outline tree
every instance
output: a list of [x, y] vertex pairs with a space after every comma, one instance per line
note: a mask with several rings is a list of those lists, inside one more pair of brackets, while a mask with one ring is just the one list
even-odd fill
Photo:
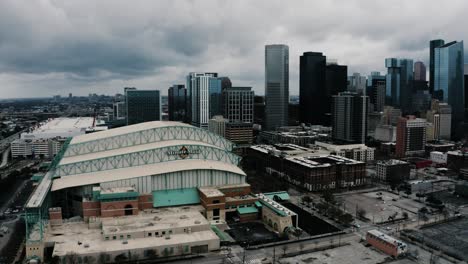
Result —
[[354, 219], [352, 215], [348, 213], [344, 213], [346, 214], [343, 214], [338, 218], [341, 223], [345, 225], [349, 225]]
[[403, 212], [402, 215], [402, 216], [404, 219], [408, 219], [408, 217], [409, 217], [407, 212]]
[[304, 252], [303, 251], [305, 246], [304, 243], [300, 243], [299, 245], [300, 253]]
[[365, 209], [361, 208], [360, 207], [357, 211], [357, 216], [361, 218], [365, 218], [366, 213], [367, 213]]
[[311, 201], [312, 203], [312, 198], [310, 196], [306, 195], [302, 197], [302, 202], [308, 204], [310, 206]]
[[124, 262], [128, 260], [128, 258], [126, 254], [124, 253], [122, 253], [118, 255], [114, 258], [115, 263], [116, 262]]
[[336, 201], [334, 196], [332, 192], [328, 190], [326, 191], [322, 194], [322, 198], [327, 202], [331, 204], [336, 204]]

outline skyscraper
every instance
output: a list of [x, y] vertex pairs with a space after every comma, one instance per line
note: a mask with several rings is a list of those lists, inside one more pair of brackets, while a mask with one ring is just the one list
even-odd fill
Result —
[[429, 79], [429, 85], [430, 93], [433, 94], [434, 94], [434, 89], [435, 69], [435, 48], [442, 46], [445, 44], [444, 40], [440, 39], [435, 39], [437, 40], [431, 40], [430, 43], [430, 63], [429, 68], [430, 66]]
[[465, 64], [464, 67], [464, 84], [465, 102], [465, 115], [468, 115], [468, 64]]
[[184, 85], [174, 85], [168, 89], [168, 113], [170, 121], [178, 121], [189, 122], [186, 114], [187, 112], [187, 100], [188, 102], [187, 90]]
[[425, 150], [426, 138], [426, 129], [427, 123], [425, 119], [416, 118], [415, 116], [409, 116], [405, 117], [400, 117], [398, 121], [397, 128], [397, 135], [396, 148], [395, 153], [397, 157], [402, 157], [416, 155], [424, 154]]
[[348, 91], [355, 92], [363, 94], [365, 94], [366, 90], [367, 82], [366, 77], [361, 75], [360, 73], [353, 73], [353, 75], [348, 77], [349, 84], [348, 87]]
[[251, 87], [231, 87], [223, 90], [224, 109], [224, 113], [228, 123], [226, 126], [226, 132], [225, 137], [233, 142], [237, 144], [251, 144], [253, 140], [254, 103], [254, 93], [251, 89]]
[[210, 114], [210, 85], [218, 84], [210, 82], [213, 78], [217, 78], [217, 73], [190, 73], [187, 77], [187, 92], [190, 98], [190, 106], [189, 104], [190, 113], [189, 114], [192, 125], [203, 128], [208, 128], [208, 122], [211, 117]]
[[430, 125], [427, 132], [427, 138], [430, 140], [442, 140], [440, 139], [450, 140], [451, 136], [451, 115], [452, 109], [447, 103], [443, 103], [433, 98], [431, 105], [431, 109], [427, 112], [426, 116], [427, 120]]
[[265, 111], [266, 123], [266, 130], [273, 130], [281, 126], [286, 126], [288, 122], [289, 86], [289, 48], [287, 45], [277, 44], [265, 46], [265, 91], [266, 107]]
[[458, 41], [453, 41], [435, 49], [435, 62], [434, 85], [434, 93], [437, 95], [436, 98], [449, 104], [452, 108], [452, 114], [453, 120], [452, 125], [456, 125], [461, 121], [463, 121], [465, 104], [464, 101], [465, 96], [464, 93], [464, 52], [463, 41], [457, 42]]
[[327, 63], [326, 68], [326, 82], [325, 80], [326, 96], [323, 98], [317, 98], [317, 103], [321, 105], [325, 111], [325, 121], [320, 125], [331, 126], [331, 114], [332, 96], [337, 95], [341, 92], [346, 91], [347, 87], [347, 66], [343, 65], [339, 65], [335, 63]]
[[418, 61], [414, 63], [414, 80], [422, 81], [426, 81], [426, 67], [423, 62], [419, 61]]
[[161, 109], [161, 105], [160, 90], [138, 90], [134, 88], [132, 89], [125, 89], [126, 107], [126, 115], [127, 125], [135, 124], [144, 122], [153, 121], [160, 121], [162, 113]]
[[386, 79], [385, 76], [377, 75], [371, 75], [369, 95], [370, 101], [373, 107], [372, 111], [377, 112], [383, 112], [385, 104], [386, 83]]
[[299, 107], [300, 121], [303, 123], [308, 123], [316, 125], [321, 125], [326, 123], [326, 109], [330, 108], [330, 104], [326, 105], [326, 102], [321, 101], [327, 96], [325, 88], [326, 78], [326, 58], [322, 53], [316, 52], [304, 52], [302, 56], [300, 56], [300, 86]]
[[386, 66], [388, 70], [387, 76], [386, 85], [388, 104], [396, 107], [400, 107], [403, 112], [408, 112], [411, 108], [411, 97], [413, 90], [413, 82], [414, 78], [413, 67], [413, 60], [409, 59], [405, 59], [387, 58], [386, 61]]
[[337, 95], [333, 96], [333, 111], [332, 134], [334, 139], [355, 143], [365, 143], [367, 132], [368, 118], [367, 116], [368, 112], [369, 100], [368, 96], [361, 95], [356, 93], [348, 92], [344, 92]]

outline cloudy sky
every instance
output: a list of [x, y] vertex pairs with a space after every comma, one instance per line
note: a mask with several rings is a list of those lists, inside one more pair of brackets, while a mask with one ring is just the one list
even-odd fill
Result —
[[215, 72], [230, 77], [234, 85], [251, 85], [258, 94], [264, 94], [264, 45], [274, 43], [288, 44], [290, 48], [290, 94], [298, 94], [298, 79], [299, 55], [305, 51], [322, 51], [328, 57], [348, 66], [348, 73], [359, 72], [368, 75], [372, 70], [384, 71], [384, 57], [407, 57], [428, 62], [428, 40], [436, 38], [451, 40], [462, 40], [468, 33], [467, 20], [468, 0], [431, 1], [427, 0], [311, 0], [303, 1], [243, 0], [227, 1], [137, 0], [133, 1], [103, 0], [0, 0], [0, 98], [49, 96], [60, 94], [86, 95], [91, 92], [102, 94], [114, 94], [122, 91], [124, 86], [133, 86], [144, 89], [160, 89], [165, 95], [170, 84], [184, 83], [184, 76], [190, 71]]

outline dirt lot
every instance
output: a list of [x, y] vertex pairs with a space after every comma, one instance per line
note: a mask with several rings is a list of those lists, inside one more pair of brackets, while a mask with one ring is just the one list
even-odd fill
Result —
[[[342, 197], [346, 210], [354, 215], [356, 214], [356, 209], [364, 209], [366, 218], [375, 223], [378, 223], [387, 221], [389, 217], [396, 214], [396, 218], [402, 218], [404, 212], [408, 213], [409, 219], [414, 219], [419, 209], [425, 206], [424, 204], [414, 200], [383, 191], [382, 192], [373, 192], [350, 194], [344, 195]], [[381, 195], [376, 194], [381, 193]]]

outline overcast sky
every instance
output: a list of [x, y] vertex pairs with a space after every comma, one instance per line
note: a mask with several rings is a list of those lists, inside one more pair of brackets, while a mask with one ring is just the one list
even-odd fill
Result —
[[348, 74], [359, 72], [366, 75], [375, 70], [384, 72], [384, 58], [389, 57], [405, 57], [428, 62], [428, 43], [430, 39], [462, 40], [468, 34], [468, 0], [433, 1], [423, 0], [334, 0], [309, 0], [305, 1], [281, 0], [180, 1], [176, 0], [123, 1], [111, 0], [0, 0], [0, 98], [50, 96], [57, 94], [87, 95], [88, 93], [111, 94], [122, 92], [124, 86], [133, 86], [143, 89], [158, 89], [167, 95], [167, 89], [171, 84], [185, 83], [185, 75], [190, 71], [217, 72], [222, 76], [229, 76], [236, 86], [252, 86], [257, 94], [264, 94], [264, 45], [275, 43], [288, 44], [290, 49], [290, 95], [298, 94], [298, 79], [299, 55], [306, 51], [319, 51], [342, 64], [348, 65]]

